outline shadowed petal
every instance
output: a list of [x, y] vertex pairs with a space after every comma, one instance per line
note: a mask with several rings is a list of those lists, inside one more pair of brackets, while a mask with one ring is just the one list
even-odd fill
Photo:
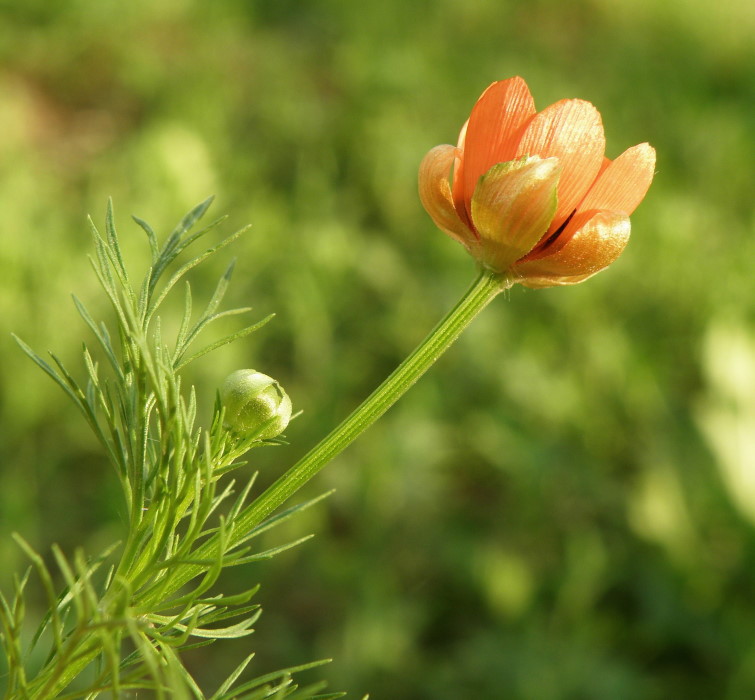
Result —
[[579, 206], [580, 210], [607, 209], [630, 215], [643, 199], [653, 179], [656, 158], [654, 149], [646, 142], [628, 149], [606, 167], [600, 174]]
[[450, 170], [458, 151], [453, 145], [440, 145], [430, 150], [422, 160], [419, 171], [419, 195], [423, 205], [438, 227], [451, 237], [468, 247], [475, 239], [474, 235], [459, 217], [455, 209], [451, 196], [451, 189], [449, 183]]
[[588, 279], [598, 273], [589, 273], [581, 275], [558, 277], [557, 276], [529, 277], [519, 281], [524, 286], [533, 289], [541, 289], [556, 286], [569, 286], [577, 284]]
[[478, 249], [474, 255], [488, 268], [500, 272], [507, 270], [514, 262], [530, 251], [548, 228], [557, 206], [556, 193], [560, 172], [560, 165], [557, 158], [542, 159], [536, 156], [523, 160], [517, 160], [495, 165], [480, 179], [471, 202], [472, 219], [479, 238]]
[[472, 110], [468, 124], [463, 149], [463, 180], [458, 186], [463, 189], [453, 195], [456, 201], [464, 200], [470, 214], [471, 199], [479, 178], [495, 164], [512, 160], [524, 125], [535, 113], [534, 101], [525, 81], [518, 76], [491, 84], [481, 96]]
[[620, 212], [602, 211], [582, 212], [580, 218], [581, 226], [561, 248], [553, 253], [532, 259], [525, 259], [515, 265], [514, 270], [523, 285], [536, 288], [558, 285], [576, 284], [605, 268], [617, 259], [626, 246], [630, 233], [629, 217]]
[[464, 196], [464, 159], [463, 154], [467, 129], [470, 120], [467, 120], [460, 131], [457, 146], [457, 153], [454, 164], [452, 187], [452, 197], [457, 213], [465, 224], [471, 229], [472, 226]]
[[578, 205], [599, 172], [603, 163], [605, 147], [605, 139], [600, 114], [594, 106], [586, 101], [573, 99], [559, 101], [537, 114], [527, 126], [516, 151], [517, 156], [527, 155], [554, 156], [559, 158], [563, 169], [558, 191], [558, 207], [549, 233], [556, 230]]

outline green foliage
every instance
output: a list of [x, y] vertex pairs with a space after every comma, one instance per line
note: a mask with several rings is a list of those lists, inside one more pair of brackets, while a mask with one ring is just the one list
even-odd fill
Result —
[[[116, 333], [105, 323], [96, 323], [82, 302], [74, 298], [76, 308], [95, 337], [108, 368], [103, 373], [86, 343], [82, 351], [87, 380], [83, 388], [54, 354], [52, 367], [17, 337], [21, 349], [62, 388], [84, 416], [110, 460], [121, 483], [128, 520], [126, 542], [115, 557], [115, 546], [90, 561], [80, 548], [70, 561], [58, 546], [53, 547], [54, 560], [66, 587], [57, 594], [53, 576], [45, 562], [20, 536], [14, 535], [41, 581], [50, 608], [25, 649], [23, 635], [26, 587], [30, 572], [16, 579], [12, 598], [0, 597], [1, 641], [7, 656], [7, 698], [94, 698], [101, 694], [151, 690], [156, 695], [228, 700], [232, 698], [315, 697], [321, 686], [299, 689], [290, 675], [319, 664], [291, 668], [251, 680], [241, 678], [251, 656], [236, 668], [215, 693], [206, 696], [179, 659], [179, 652], [202, 644], [249, 636], [262, 610], [253, 600], [259, 585], [232, 595], [210, 592], [224, 568], [266, 559], [307, 539], [255, 552], [249, 542], [310, 504], [291, 509], [251, 529], [242, 529], [239, 518], [255, 480], [251, 478], [237, 494], [234, 480], [220, 488], [220, 479], [244, 463], [238, 459], [252, 448], [278, 442], [262, 438], [270, 421], [240, 438], [224, 428], [224, 409], [217, 399], [210, 431], [195, 426], [197, 403], [195, 391], [183, 392], [178, 370], [210, 351], [260, 328], [270, 317], [227, 336], [186, 357], [201, 331], [216, 319], [250, 310], [218, 311], [234, 266], [228, 266], [201, 316], [192, 324], [191, 287], [186, 281], [184, 313], [175, 341], [169, 346], [163, 338], [159, 306], [187, 272], [238, 237], [240, 231], [185, 263], [161, 285], [161, 278], [187, 247], [216, 227], [218, 221], [195, 233], [190, 232], [212, 203], [209, 198], [186, 215], [160, 247], [149, 225], [137, 220], [147, 234], [152, 261], [138, 288], [132, 287], [115, 228], [112, 205], [107, 206], [105, 237], [92, 225], [96, 255], [92, 260], [94, 271], [115, 315]], [[32, 668], [27, 661], [44, 641], [48, 646], [41, 668]]]

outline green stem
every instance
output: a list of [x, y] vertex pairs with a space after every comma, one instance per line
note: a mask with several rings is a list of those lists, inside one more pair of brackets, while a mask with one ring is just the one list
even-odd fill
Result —
[[457, 304], [420, 344], [372, 394], [337, 427], [272, 485], [240, 516], [237, 526], [240, 532], [245, 533], [266, 518], [379, 418], [425, 373], [459, 336], [475, 317], [502, 289], [501, 278], [483, 271]]
[[[281, 505], [393, 405], [434, 363], [457, 338], [483, 308], [501, 291], [509, 286], [507, 279], [488, 271], [483, 271], [460, 300], [420, 344], [374, 392], [337, 427], [275, 482], [241, 513], [234, 524], [234, 532], [228, 544], [232, 547]], [[171, 593], [202, 572], [203, 568], [195, 564], [177, 568], [173, 573], [168, 590], [161, 588], [161, 598]], [[193, 556], [198, 559], [211, 559], [217, 556], [217, 542], [214, 537], [197, 549]], [[146, 605], [155, 602], [147, 595]]]

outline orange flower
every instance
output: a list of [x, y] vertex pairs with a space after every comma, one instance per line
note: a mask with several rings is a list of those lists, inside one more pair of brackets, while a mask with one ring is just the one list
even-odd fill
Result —
[[[435, 147], [423, 158], [419, 175], [419, 193], [424, 207], [442, 231], [462, 243], [481, 265], [529, 287], [543, 287], [578, 283], [605, 268], [619, 256], [628, 241], [630, 230], [629, 216], [644, 197], [653, 178], [656, 151], [646, 142], [630, 148], [613, 161], [604, 156], [605, 140], [600, 114], [590, 102], [566, 98], [537, 113], [529, 90], [523, 78], [516, 77], [491, 84], [478, 100], [460, 134], [458, 146], [444, 145]], [[453, 186], [448, 182], [453, 167]]]

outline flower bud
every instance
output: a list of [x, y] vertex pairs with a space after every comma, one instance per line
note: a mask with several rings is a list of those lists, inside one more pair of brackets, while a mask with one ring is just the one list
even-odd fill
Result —
[[259, 431], [258, 438], [269, 439], [281, 434], [288, 424], [292, 414], [292, 405], [288, 396], [279, 383], [269, 376], [252, 369], [241, 369], [233, 372], [226, 378], [221, 389], [221, 400], [225, 408], [225, 421], [226, 427], [238, 433], [249, 434]]

